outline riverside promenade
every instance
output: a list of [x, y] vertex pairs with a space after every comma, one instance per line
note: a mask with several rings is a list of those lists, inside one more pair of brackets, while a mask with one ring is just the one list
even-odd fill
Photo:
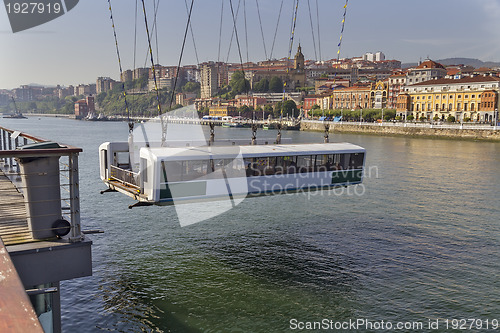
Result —
[[329, 132], [336, 133], [353, 133], [377, 135], [398, 136], [405, 136], [435, 138], [461, 139], [472, 140], [500, 141], [500, 126], [496, 126], [481, 124], [452, 124], [438, 123], [432, 124], [428, 123], [392, 122], [375, 123], [361, 122], [328, 122], [312, 120], [302, 120], [300, 126], [300, 131], [325, 131], [325, 125], [329, 125]]

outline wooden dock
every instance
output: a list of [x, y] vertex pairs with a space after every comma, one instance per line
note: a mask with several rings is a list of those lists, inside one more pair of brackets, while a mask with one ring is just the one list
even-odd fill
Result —
[[4, 244], [7, 245], [18, 244], [33, 241], [32, 234], [28, 226], [26, 215], [26, 209], [23, 195], [0, 168], [0, 236]]

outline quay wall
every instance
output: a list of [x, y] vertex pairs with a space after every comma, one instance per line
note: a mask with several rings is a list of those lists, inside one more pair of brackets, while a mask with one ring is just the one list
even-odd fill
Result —
[[[407, 136], [416, 137], [439, 138], [456, 139], [475, 140], [500, 141], [500, 127], [495, 130], [491, 129], [460, 129], [459, 127], [453, 128], [441, 128], [419, 127], [389, 126], [383, 126], [378, 124], [370, 125], [348, 124], [336, 124], [330, 123], [329, 133], [349, 133], [394, 136]], [[325, 129], [323, 122], [306, 122], [302, 121], [300, 128], [301, 131], [319, 131], [323, 132]]]

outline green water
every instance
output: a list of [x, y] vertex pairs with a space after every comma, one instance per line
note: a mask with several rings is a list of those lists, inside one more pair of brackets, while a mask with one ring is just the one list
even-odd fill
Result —
[[[62, 283], [63, 330], [67, 332], [292, 332], [290, 321], [353, 320], [364, 318], [372, 321], [421, 322], [427, 325], [429, 320], [440, 320], [440, 331], [444, 331], [444, 320], [467, 318], [487, 320], [500, 319], [499, 291], [500, 215], [498, 192], [500, 185], [500, 143], [347, 135], [333, 135], [333, 141], [348, 141], [367, 148], [367, 173], [362, 187], [341, 192], [328, 191], [247, 199], [235, 208], [207, 221], [181, 228], [173, 207], [149, 207], [126, 209], [132, 202], [129, 198], [115, 193], [100, 195], [103, 186], [98, 178], [98, 145], [105, 141], [126, 141], [126, 123], [82, 122], [63, 119], [32, 118], [27, 120], [2, 119], [1, 125], [84, 148], [80, 161], [82, 222], [85, 229], [104, 229], [103, 235], [92, 235], [94, 276]], [[287, 132], [283, 135], [300, 142], [322, 142], [322, 133]], [[248, 129], [216, 128], [217, 137], [251, 137]], [[273, 137], [276, 131], [258, 132], [258, 136]]]

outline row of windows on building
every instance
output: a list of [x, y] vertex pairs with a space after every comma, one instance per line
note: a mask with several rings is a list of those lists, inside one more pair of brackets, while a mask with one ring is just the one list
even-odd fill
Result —
[[[445, 99], [446, 97], [446, 95], [438, 95], [434, 98], [439, 99]], [[492, 94], [486, 94], [483, 96], [488, 97], [490, 97], [494, 95]], [[476, 98], [476, 95], [472, 94], [471, 97], [472, 99]], [[432, 99], [432, 95], [428, 95], [427, 98], [428, 99]], [[453, 99], [454, 97], [453, 95], [449, 95], [449, 99]], [[464, 98], [467, 99], [469, 98], [469, 95], [464, 95]], [[457, 97], [458, 99], [462, 98], [462, 95], [458, 95]], [[420, 98], [420, 96], [416, 96], [416, 99], [419, 100]], [[425, 96], [422, 96], [423, 101], [424, 100], [426, 99]], [[413, 101], [415, 97], [412, 97], [412, 99]]]
[[[430, 103], [426, 104], [422, 103], [423, 104], [415, 103], [411, 105], [412, 107], [411, 111], [453, 111], [453, 103], [448, 104], [448, 108], [446, 108], [446, 104], [435, 104], [435, 108], [433, 110]], [[471, 104], [465, 103], [463, 105], [463, 110], [460, 102], [457, 105], [456, 111], [475, 111], [475, 105], [478, 105], [477, 111], [480, 111], [486, 109], [492, 110], [490, 109], [494, 107], [494, 102], [483, 102], [479, 103], [469, 103]]]

